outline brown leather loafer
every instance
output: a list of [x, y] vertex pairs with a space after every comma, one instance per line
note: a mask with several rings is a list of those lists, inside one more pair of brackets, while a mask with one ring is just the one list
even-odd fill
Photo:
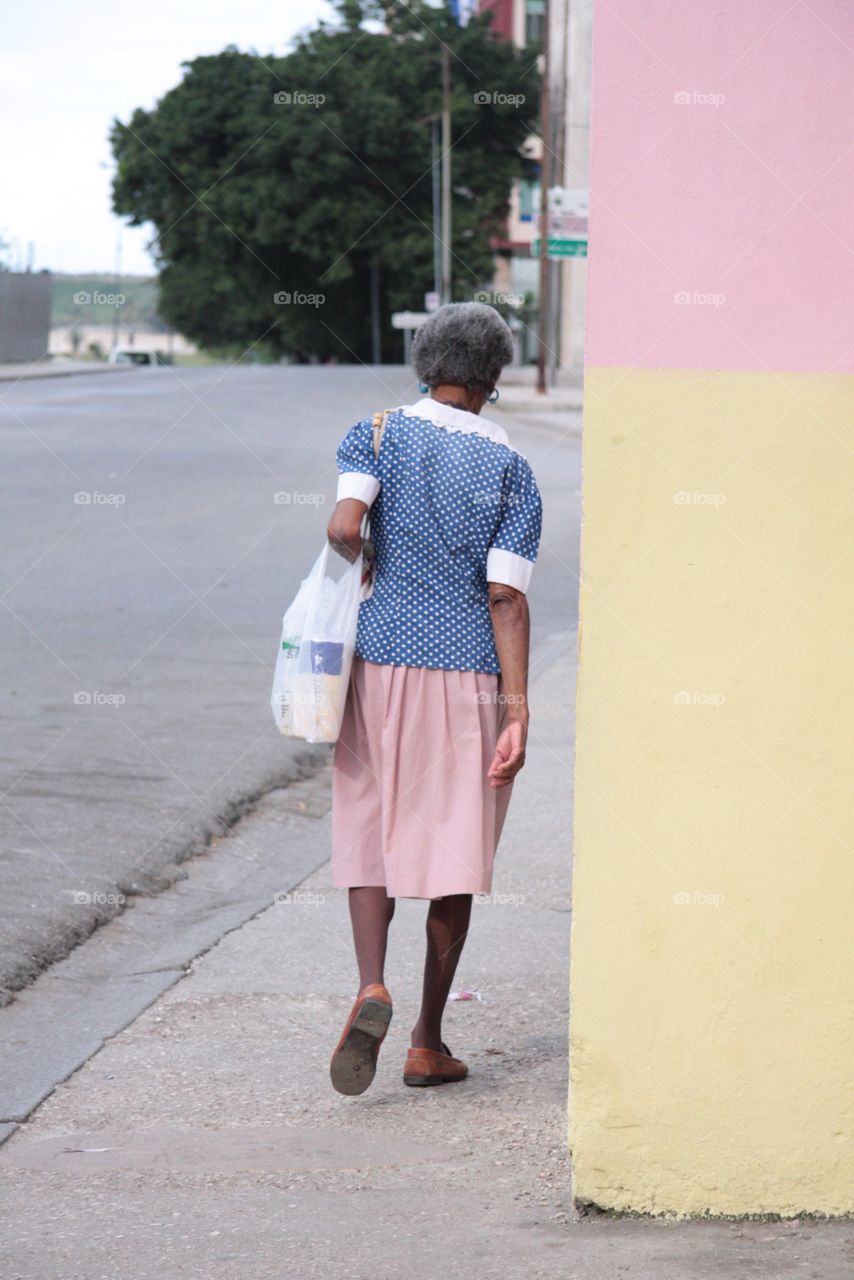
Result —
[[447, 1045], [443, 1044], [443, 1053], [421, 1048], [410, 1048], [407, 1055], [403, 1077], [405, 1085], [419, 1087], [431, 1086], [461, 1081], [467, 1077], [468, 1069], [465, 1063], [451, 1055]]
[[351, 1096], [363, 1093], [374, 1079], [379, 1049], [388, 1029], [392, 1015], [392, 1003], [389, 991], [381, 984], [370, 984], [360, 992], [354, 1004], [330, 1063], [330, 1074], [333, 1087], [340, 1093]]

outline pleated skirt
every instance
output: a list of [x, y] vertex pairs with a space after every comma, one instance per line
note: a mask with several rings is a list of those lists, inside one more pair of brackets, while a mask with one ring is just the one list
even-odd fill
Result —
[[454, 894], [490, 893], [494, 860], [513, 786], [493, 790], [486, 778], [504, 718], [504, 708], [498, 697], [498, 677], [493, 674], [375, 664], [355, 657], [341, 731], [333, 755], [333, 882], [336, 887], [384, 886], [389, 896], [431, 899]]

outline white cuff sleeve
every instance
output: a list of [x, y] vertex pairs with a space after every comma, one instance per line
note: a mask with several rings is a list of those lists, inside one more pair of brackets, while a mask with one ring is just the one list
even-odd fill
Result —
[[533, 562], [510, 551], [493, 547], [488, 551], [486, 571], [487, 580], [512, 587], [524, 593], [527, 592], [534, 566]]
[[380, 488], [380, 482], [374, 477], [366, 473], [356, 472], [347, 472], [339, 474], [336, 502], [345, 499], [356, 499], [365, 502], [369, 507], [378, 495]]

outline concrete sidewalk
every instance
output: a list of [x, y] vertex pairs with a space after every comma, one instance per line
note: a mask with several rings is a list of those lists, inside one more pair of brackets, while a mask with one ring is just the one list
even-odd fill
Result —
[[[341, 1098], [328, 1085], [327, 1064], [356, 987], [345, 895], [331, 888], [327, 862], [288, 895], [231, 932], [42, 1104], [0, 1150], [5, 1209], [2, 1248], [8, 1280], [288, 1280], [301, 1277], [442, 1280], [452, 1273], [474, 1277], [672, 1280], [815, 1276], [830, 1280], [850, 1273], [851, 1226], [843, 1223], [676, 1223], [572, 1214], [566, 1133], [571, 757], [574, 638], [563, 638], [539, 656], [528, 765], [517, 783], [490, 901], [478, 903], [456, 986], [482, 992], [483, 1001], [449, 1004], [445, 1039], [472, 1069], [463, 1085], [408, 1090], [400, 1080], [408, 1033], [417, 1010], [423, 949], [424, 904], [400, 902], [394, 923], [387, 976], [396, 1011], [373, 1087], [362, 1098]], [[275, 792], [189, 869], [190, 877], [264, 858], [285, 829], [272, 818]], [[321, 858], [329, 842], [329, 772], [322, 772], [301, 819]], [[130, 910], [100, 930], [119, 944], [134, 915]]]
[[501, 422], [503, 414], [524, 414], [527, 421], [531, 419], [549, 418], [554, 414], [560, 414], [564, 423], [580, 426], [580, 419], [583, 402], [583, 388], [578, 379], [565, 375], [555, 386], [550, 386], [545, 394], [538, 394], [536, 388], [536, 369], [531, 366], [507, 368], [502, 375], [499, 386], [499, 400], [483, 412]]

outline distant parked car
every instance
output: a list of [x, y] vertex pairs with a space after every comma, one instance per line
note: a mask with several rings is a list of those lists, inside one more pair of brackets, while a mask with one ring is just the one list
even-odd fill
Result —
[[172, 358], [166, 353], [156, 351], [152, 349], [124, 346], [112, 348], [107, 363], [119, 365], [127, 365], [132, 364], [140, 366], [155, 367], [159, 365], [172, 364]]

